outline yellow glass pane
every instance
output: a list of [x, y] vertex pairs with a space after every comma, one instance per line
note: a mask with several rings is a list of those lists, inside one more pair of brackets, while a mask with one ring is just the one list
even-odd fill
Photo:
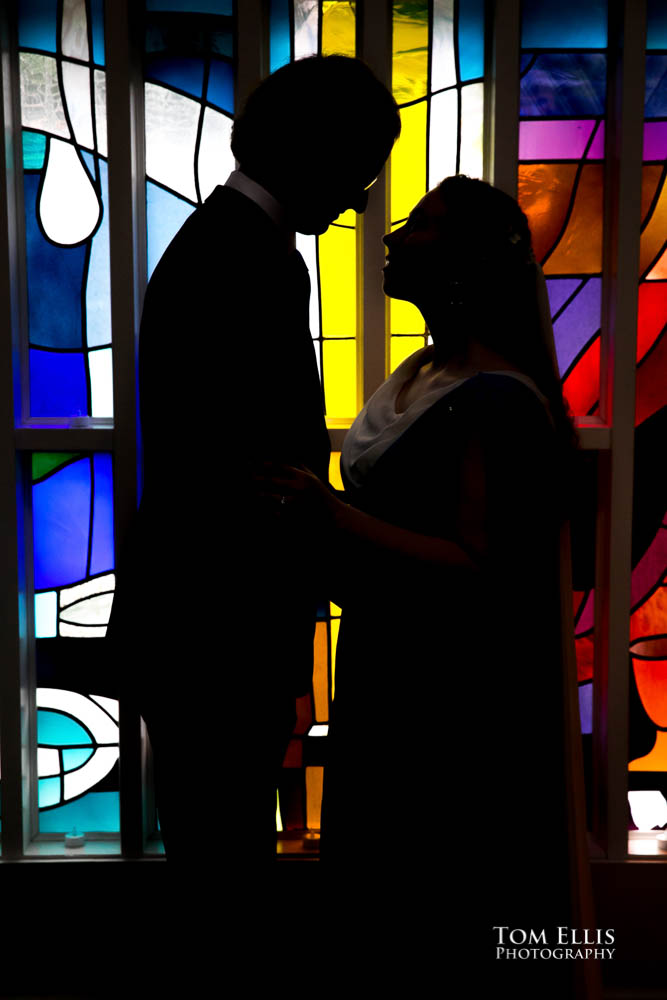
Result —
[[322, 336], [327, 337], [356, 337], [356, 234], [355, 230], [333, 225], [319, 239], [319, 256], [322, 317]]
[[326, 340], [322, 343], [326, 412], [328, 417], [341, 418], [354, 416], [357, 412], [356, 370], [356, 340]]
[[330, 602], [330, 616], [335, 617], [335, 616], [340, 617], [341, 613], [341, 608], [333, 602]]
[[640, 275], [650, 265], [664, 244], [665, 235], [667, 231], [667, 183], [663, 182], [663, 186], [650, 219], [641, 235], [640, 244]]
[[428, 77], [428, 0], [411, 0], [411, 2], [393, 3], [392, 73], [392, 88], [395, 99], [400, 104], [426, 96]]
[[323, 55], [340, 54], [352, 57], [356, 56], [356, 32], [354, 4], [350, 2], [330, 2], [330, 0], [325, 0], [322, 4], [322, 36], [321, 51]]
[[314, 641], [313, 693], [314, 697], [315, 717], [316, 722], [328, 722], [328, 642], [326, 622], [317, 622]]
[[342, 481], [340, 468], [341, 452], [332, 452], [330, 456], [329, 473], [329, 480], [334, 489], [343, 490], [344, 486]]
[[419, 202], [426, 192], [426, 144], [427, 102], [424, 101], [401, 110], [402, 131], [391, 154], [391, 219], [395, 221], [406, 218], [414, 206]]
[[404, 360], [418, 350], [424, 347], [426, 343], [425, 337], [392, 337], [390, 343], [390, 372], [393, 372], [401, 363]]
[[[340, 618], [332, 618], [330, 622], [331, 645], [332, 679], [332, 688], [331, 697], [333, 702], [335, 694], [335, 674], [336, 650], [340, 625]], [[336, 606], [333, 604], [332, 608]]]
[[324, 771], [323, 767], [306, 767], [305, 771], [306, 787], [306, 816], [307, 828], [310, 830], [319, 830], [320, 828], [323, 787], [323, 775]]
[[404, 300], [398, 299], [390, 299], [390, 332], [392, 335], [399, 334], [406, 334], [415, 335], [421, 333], [425, 328], [425, 323], [422, 315], [415, 305]]

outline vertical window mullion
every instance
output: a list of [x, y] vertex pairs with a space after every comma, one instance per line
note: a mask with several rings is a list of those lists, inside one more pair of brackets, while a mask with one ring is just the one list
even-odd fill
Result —
[[519, 77], [520, 23], [520, 0], [498, 0], [488, 6], [487, 29], [491, 33], [486, 46], [488, 55], [485, 75], [484, 120], [484, 179], [516, 199], [517, 191], [519, 132]]
[[[105, 40], [107, 55], [107, 118], [109, 163], [109, 208], [111, 307], [114, 356], [113, 375], [114, 405], [114, 530], [117, 545], [122, 543], [137, 506], [139, 491], [139, 450], [137, 440], [137, 368], [139, 324], [146, 279], [143, 98], [140, 6], [128, 0], [107, 0], [105, 7]], [[139, 719], [137, 712], [127, 710], [121, 701], [120, 722], [120, 794], [122, 851], [127, 856], [139, 856], [143, 850], [142, 758]]]
[[609, 82], [609, 111], [607, 118], [602, 329], [601, 334], [601, 417], [612, 429], [610, 450], [600, 455], [598, 562], [596, 570], [594, 723], [593, 727], [596, 800], [595, 832], [605, 845], [609, 859], [616, 860], [627, 857], [628, 651], [631, 588], [632, 512], [639, 245], [644, 106], [646, 15], [646, 0], [625, 0], [623, 4], [611, 5], [610, 52], [614, 61]]
[[15, 451], [15, 423], [21, 423], [22, 402], [20, 357], [27, 317], [23, 260], [24, 240], [22, 190], [21, 139], [16, 4], [6, 4], [0, 10], [0, 112], [2, 123], [2, 144], [0, 152], [0, 298], [2, 317], [4, 364], [0, 365], [5, 381], [0, 392], [3, 425], [0, 484], [0, 506], [4, 528], [1, 534], [4, 595], [0, 632], [2, 667], [0, 674], [0, 752], [2, 760], [2, 858], [8, 859], [21, 857], [30, 837], [31, 770], [29, 766], [30, 728], [34, 705], [34, 689], [30, 684], [30, 637], [34, 634], [32, 589], [29, 568], [31, 522], [23, 507], [25, 485], [23, 457]]

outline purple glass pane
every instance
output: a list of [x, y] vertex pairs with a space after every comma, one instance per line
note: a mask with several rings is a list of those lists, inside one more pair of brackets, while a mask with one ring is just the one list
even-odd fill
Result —
[[90, 512], [90, 459], [84, 458], [67, 466], [33, 487], [34, 565], [36, 590], [58, 587], [74, 583], [85, 578], [86, 574]]
[[576, 636], [582, 635], [589, 631], [593, 626], [594, 622], [594, 591], [590, 591], [584, 608], [577, 624], [575, 632]]
[[664, 524], [659, 530], [650, 546], [632, 573], [631, 584], [631, 605], [633, 610], [664, 575], [667, 564], [667, 528]]
[[111, 571], [114, 567], [113, 503], [112, 466], [111, 456], [107, 454], [95, 454], [94, 459], [94, 501], [93, 530], [90, 575]]
[[578, 286], [582, 285], [582, 280], [577, 278], [571, 279], [567, 278], [563, 279], [547, 279], [546, 283], [552, 318]]
[[36, 417], [56, 417], [81, 416], [88, 414], [87, 390], [84, 357], [81, 352], [70, 352], [62, 353], [30, 349], [30, 396], [31, 416]]
[[540, 53], [533, 67], [521, 78], [520, 93], [520, 116], [537, 116], [548, 118], [555, 116], [564, 116], [575, 118], [603, 115], [605, 111], [606, 87], [606, 56], [602, 53]]
[[643, 160], [662, 160], [667, 159], [667, 122], [647, 122], [644, 126], [644, 141]]
[[593, 686], [592, 682], [578, 686], [581, 729], [581, 733], [592, 733], [593, 729], [593, 699], [592, 701]]
[[581, 289], [554, 324], [554, 336], [560, 372], [564, 374], [574, 359], [600, 328], [601, 306], [601, 278], [590, 278]]
[[604, 143], [605, 139], [604, 122], [600, 122], [590, 147], [587, 157], [587, 159], [604, 159]]
[[525, 121], [520, 123], [519, 150], [519, 159], [526, 160], [580, 159], [595, 124], [593, 121], [567, 120], [563, 121]]

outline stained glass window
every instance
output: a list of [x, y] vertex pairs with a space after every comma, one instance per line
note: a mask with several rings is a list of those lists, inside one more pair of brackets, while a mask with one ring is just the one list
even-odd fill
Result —
[[30, 416], [42, 418], [109, 417], [113, 415], [108, 221], [106, 210], [108, 202], [103, 0], [65, 0], [61, 3], [26, 0], [20, 4], [19, 30], [29, 330]]
[[[393, 3], [392, 86], [394, 96], [401, 109], [402, 132], [391, 155], [391, 227], [400, 226], [423, 195], [447, 176], [458, 173], [481, 178], [483, 170], [484, 36], [484, 0], [410, 0]], [[398, 300], [390, 300], [390, 367], [392, 371], [407, 357], [426, 343], [424, 320], [414, 305]]]
[[557, 354], [566, 396], [576, 416], [591, 413], [597, 407], [599, 392], [603, 195], [604, 124], [607, 75], [607, 3], [601, 0], [584, 5], [556, 0], [527, 0], [522, 4], [518, 199], [531, 224], [535, 253], [545, 272], [552, 313]]
[[[650, 0], [648, 7], [644, 133], [637, 345], [635, 467], [635, 507], [649, 524], [652, 515], [664, 513], [667, 504], [662, 471], [667, 413], [667, 100], [667, 20], [663, 4]], [[630, 648], [633, 686], [630, 720], [630, 787], [635, 797], [643, 791], [643, 827], [633, 808], [634, 824], [645, 829], [666, 824], [663, 794], [667, 793], [667, 611], [667, 513], [652, 537], [646, 537], [641, 545], [636, 542], [631, 594]]]
[[224, 183], [235, 164], [229, 144], [234, 110], [234, 37], [232, 0], [212, 0], [208, 3], [164, 0], [146, 0], [145, 54], [144, 58], [147, 243], [149, 277], [169, 243], [196, 206], [204, 201], [218, 184]]
[[[114, 550], [112, 466], [111, 455], [45, 452], [32, 454], [32, 501], [37, 679], [40, 832], [96, 831], [119, 832], [117, 757], [118, 753], [118, 702], [107, 697], [87, 695], [101, 677], [94, 665], [99, 656], [97, 647], [85, 672], [76, 672], [69, 660], [78, 660], [67, 640], [104, 636], [109, 616], [114, 582]], [[84, 694], [66, 688], [73, 680], [86, 690]]]

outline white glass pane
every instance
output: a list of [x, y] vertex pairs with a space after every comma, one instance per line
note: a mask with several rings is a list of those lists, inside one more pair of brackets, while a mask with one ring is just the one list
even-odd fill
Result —
[[101, 206], [93, 184], [73, 145], [58, 139], [51, 138], [48, 145], [46, 173], [39, 200], [39, 216], [45, 233], [53, 242], [68, 245], [80, 243], [92, 233], [100, 218]]
[[57, 591], [35, 594], [35, 632], [36, 638], [49, 638], [57, 636]]
[[37, 747], [37, 755], [38, 777], [45, 777], [60, 775], [60, 761], [58, 749], [51, 748]]
[[90, 760], [80, 768], [64, 775], [64, 799], [68, 800], [82, 794], [103, 779], [112, 769], [119, 756], [118, 747], [102, 747], [97, 749]]
[[475, 83], [463, 87], [461, 93], [462, 100], [461, 127], [460, 172], [474, 178], [481, 178], [483, 173], [483, 83]]
[[[86, 338], [89, 348], [111, 343], [110, 269], [109, 246], [109, 216], [107, 210], [103, 215], [100, 225], [92, 241], [86, 286]], [[108, 206], [107, 162], [99, 159], [99, 166], [103, 203]]]
[[318, 54], [318, 0], [294, 0], [294, 58], [298, 59]]
[[76, 625], [72, 625], [67, 623], [61, 622], [59, 628], [59, 633], [61, 637], [92, 638], [102, 638], [106, 636], [107, 626], [98, 627], [94, 626], [88, 627]]
[[94, 351], [89, 354], [89, 363], [91, 383], [92, 417], [113, 417], [113, 384], [112, 351], [111, 347]]
[[107, 135], [106, 112], [106, 76], [105, 72], [98, 70], [94, 70], [94, 92], [96, 125], [97, 147], [101, 155], [107, 156]]
[[201, 198], [203, 202], [218, 184], [224, 184], [229, 174], [235, 167], [235, 161], [230, 146], [232, 120], [223, 114], [210, 108], [205, 108], [198, 159], [198, 173]]
[[313, 725], [308, 732], [308, 736], [315, 737], [320, 737], [327, 736], [329, 727], [323, 724], [319, 724], [317, 725]]
[[146, 172], [149, 177], [163, 184], [192, 201], [197, 201], [194, 179], [194, 155], [200, 107], [196, 101], [170, 91], [166, 88], [147, 83], [145, 89]]
[[63, 0], [61, 38], [63, 55], [87, 61], [89, 57], [85, 0]]
[[104, 625], [108, 624], [113, 598], [113, 594], [102, 594], [85, 599], [70, 606], [65, 610], [61, 611], [61, 622], [66, 621], [70, 623], [85, 625]]
[[68, 138], [70, 135], [64, 113], [58, 81], [56, 62], [55, 58], [29, 53], [20, 53], [21, 109], [22, 126], [36, 129]]
[[118, 700], [102, 696], [90, 695], [91, 699], [97, 703], [102, 707], [117, 721], [119, 720], [119, 704]]
[[435, 91], [457, 84], [454, 47], [453, 16], [454, 0], [434, 0], [433, 17], [433, 35], [431, 81], [431, 90]]
[[94, 149], [90, 86], [90, 72], [86, 67], [64, 61], [62, 65], [63, 83], [66, 103], [75, 137], [78, 144], [89, 149]]
[[38, 708], [50, 709], [65, 712], [81, 722], [89, 729], [96, 743], [118, 743], [118, 727], [108, 714], [88, 698], [76, 692], [55, 688], [38, 687], [36, 693], [36, 703]]
[[319, 291], [317, 260], [317, 237], [296, 233], [296, 248], [303, 258], [309, 272], [311, 289], [310, 296], [310, 305], [309, 319], [310, 331], [313, 338], [318, 338], [320, 334], [320, 314]]
[[432, 98], [431, 104], [429, 145], [428, 188], [433, 188], [446, 177], [456, 173], [457, 136], [458, 116], [458, 103], [456, 90], [449, 90], [436, 95]]
[[657, 826], [663, 827], [667, 822], [667, 802], [661, 792], [657, 790], [636, 790], [628, 792], [628, 799], [633, 821], [640, 831], [649, 831]]
[[107, 574], [68, 588], [63, 588], [60, 592], [60, 603], [61, 611], [66, 607], [89, 596], [97, 594], [106, 591], [113, 591], [115, 586], [115, 574]]

